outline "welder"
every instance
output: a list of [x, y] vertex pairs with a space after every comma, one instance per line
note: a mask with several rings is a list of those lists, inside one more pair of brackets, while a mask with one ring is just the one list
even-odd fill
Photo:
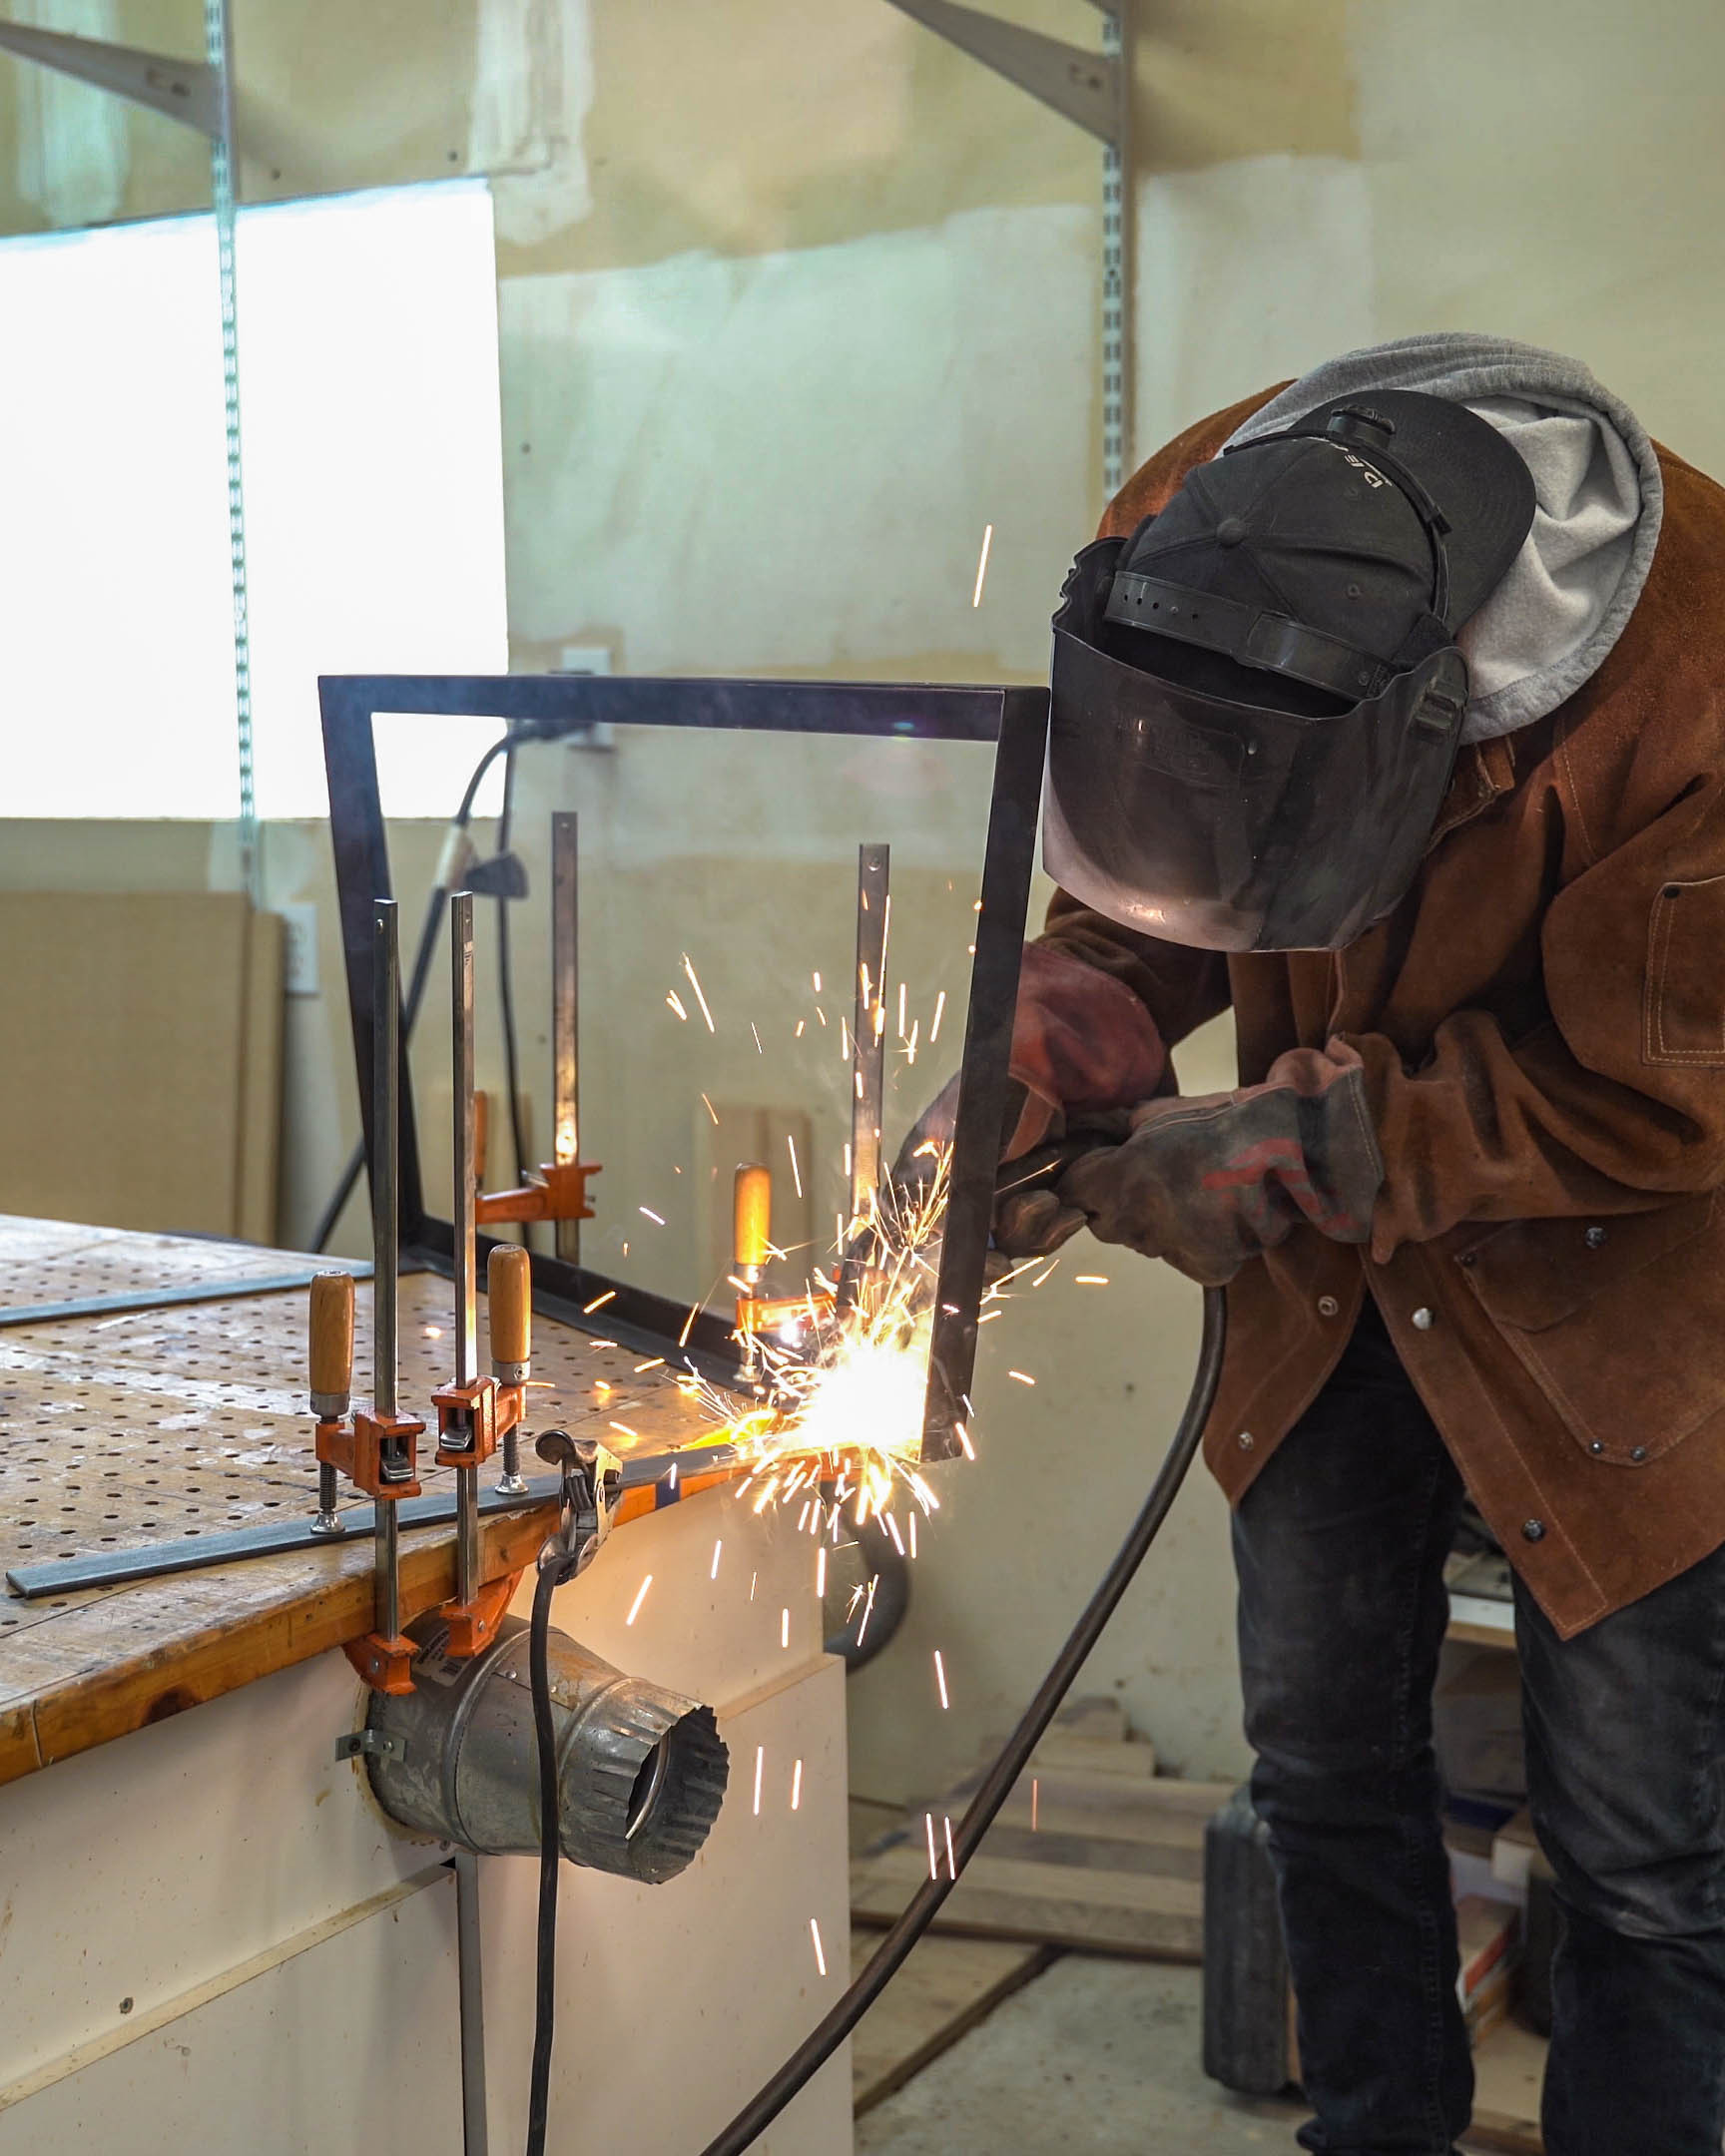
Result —
[[[1447, 1611], [1442, 1568], [1466, 1493], [1512, 1560], [1531, 1810], [1561, 1909], [1543, 2123], [1548, 2156], [1719, 2156], [1725, 2124], [1725, 496], [1572, 359], [1480, 335], [1425, 335], [1349, 354], [1188, 428], [1130, 479], [1071, 572], [1056, 620], [1044, 855], [1059, 890], [1026, 957], [1013, 1052], [1020, 1096], [995, 1231], [1007, 1251], [1050, 1250], [1080, 1228], [1228, 1290], [1229, 1350], [1205, 1451], [1232, 1504], [1246, 1720], [1295, 1980], [1309, 2151], [1444, 2156], [1467, 2128], [1472, 2088], [1430, 1707]], [[1231, 1005], [1240, 1085], [1194, 1099], [1177, 1092], [1168, 1051]]]

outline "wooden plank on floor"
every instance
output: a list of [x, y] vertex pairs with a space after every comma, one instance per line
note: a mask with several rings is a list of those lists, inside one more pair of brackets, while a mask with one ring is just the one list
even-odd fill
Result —
[[[1042, 1971], [1056, 1955], [1050, 1947], [949, 1936], [925, 1936], [858, 2027], [853, 2039], [854, 2108], [859, 2115], [889, 2096], [983, 2019], [1004, 1998]], [[854, 1935], [852, 1949], [853, 1975], [861, 1971], [878, 1943], [878, 1934], [865, 1931]]]
[[[979, 1936], [1016, 1938], [1096, 1951], [1132, 1953], [1171, 1959], [1197, 1959], [1202, 1947], [1201, 1882], [996, 1859], [981, 1853], [972, 1860], [936, 1918], [938, 1928]], [[928, 1873], [925, 1851], [906, 1842], [872, 1857], [853, 1872], [853, 1914], [863, 1922], [892, 1921]]]
[[1538, 2122], [1547, 2047], [1544, 2039], [1508, 2019], [1489, 2032], [1474, 2053], [1476, 2088], [1473, 2123], [1466, 2140], [1469, 2147], [1509, 2152], [1514, 2156], [1541, 2156], [1543, 2145]]

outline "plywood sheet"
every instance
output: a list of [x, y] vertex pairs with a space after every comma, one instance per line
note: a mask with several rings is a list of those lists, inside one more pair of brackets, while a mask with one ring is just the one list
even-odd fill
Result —
[[29, 1015], [9, 1036], [8, 1112], [0, 1127], [0, 1207], [9, 1212], [138, 1228], [229, 1235], [241, 1232], [243, 1214], [264, 1225], [273, 1211], [260, 1189], [274, 1186], [274, 1141], [263, 1169], [249, 1169], [252, 1204], [242, 1207], [242, 1157], [257, 1140], [256, 1121], [280, 1086], [280, 1038], [258, 1006], [269, 990], [269, 931], [256, 928], [249, 900], [241, 893], [41, 893], [0, 891], [0, 989], [8, 1008]]

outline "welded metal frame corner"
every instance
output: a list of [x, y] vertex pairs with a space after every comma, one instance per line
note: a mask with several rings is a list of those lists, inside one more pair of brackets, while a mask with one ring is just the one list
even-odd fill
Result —
[[950, 1168], [950, 1186], [938, 1271], [921, 1454], [925, 1461], [952, 1457], [964, 1449], [957, 1428], [971, 1419], [970, 1400], [995, 1188], [1008, 1102], [1010, 1052], [1036, 847], [1049, 724], [1049, 696], [1040, 692], [1009, 692], [1004, 704], [992, 787]]
[[[966, 1419], [1019, 968], [1034, 858], [1050, 701], [1044, 688], [524, 675], [488, 677], [322, 676], [318, 688], [350, 1018], [368, 1168], [373, 1155], [370, 1096], [373, 901], [393, 894], [372, 723], [377, 714], [498, 719], [523, 742], [558, 740], [605, 724], [977, 742], [995, 750], [954, 1140], [952, 1192], [942, 1244], [924, 1419], [924, 1458], [946, 1458], [961, 1449], [953, 1424]], [[686, 1332], [687, 1306], [565, 1259], [533, 1252], [534, 1308], [578, 1329], [593, 1330], [584, 1307], [605, 1296], [604, 1331], [627, 1344], [663, 1353], [671, 1343], [716, 1382], [736, 1381], [737, 1359], [730, 1327], [705, 1311]], [[405, 1039], [399, 1056], [399, 1202], [402, 1254], [447, 1275], [453, 1264], [453, 1228], [425, 1209]]]

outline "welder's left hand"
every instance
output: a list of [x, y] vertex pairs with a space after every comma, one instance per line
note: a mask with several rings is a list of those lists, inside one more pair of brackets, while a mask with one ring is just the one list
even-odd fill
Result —
[[1052, 1195], [1063, 1214], [1081, 1216], [1097, 1237], [1167, 1261], [1203, 1286], [1223, 1286], [1251, 1258], [1276, 1247], [1303, 1223], [1340, 1242], [1364, 1244], [1369, 1238], [1373, 1206], [1384, 1179], [1384, 1167], [1364, 1092], [1364, 1067], [1355, 1051], [1338, 1041], [1327, 1050], [1294, 1049], [1277, 1060], [1264, 1084], [1230, 1093], [1150, 1100], [1132, 1112], [1132, 1132], [1122, 1145], [1084, 1155], [1061, 1176]]

